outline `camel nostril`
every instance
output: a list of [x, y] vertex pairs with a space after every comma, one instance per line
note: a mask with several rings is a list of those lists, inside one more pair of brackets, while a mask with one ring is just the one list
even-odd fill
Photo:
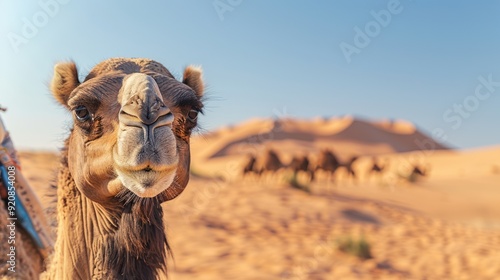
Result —
[[122, 107], [121, 113], [125, 113], [122, 117], [127, 119], [131, 122], [138, 123], [142, 123], [149, 126], [158, 123], [164, 124], [167, 122], [171, 122], [171, 119], [173, 119], [173, 115], [171, 111], [162, 101], [158, 99], [154, 102], [142, 102], [140, 107], [136, 102], [128, 104]]
[[165, 104], [163, 100], [162, 95], [155, 80], [151, 77], [147, 75], [138, 73], [134, 73], [127, 77], [121, 89], [122, 92], [120, 96], [122, 105], [122, 112], [126, 113], [129, 116], [128, 121], [136, 124], [139, 122], [149, 126], [158, 123], [165, 124], [165, 116], [169, 116], [171, 115], [170, 110]]

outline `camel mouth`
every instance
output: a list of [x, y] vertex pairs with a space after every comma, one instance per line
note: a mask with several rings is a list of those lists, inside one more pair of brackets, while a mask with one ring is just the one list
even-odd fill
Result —
[[149, 166], [139, 169], [131, 169], [116, 168], [116, 172], [123, 186], [131, 191], [139, 197], [154, 197], [168, 189], [173, 182], [177, 171], [177, 163], [160, 169]]

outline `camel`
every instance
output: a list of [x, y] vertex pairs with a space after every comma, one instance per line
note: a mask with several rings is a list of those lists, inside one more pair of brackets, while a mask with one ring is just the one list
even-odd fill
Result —
[[332, 177], [341, 165], [341, 163], [333, 152], [327, 149], [323, 149], [320, 153], [318, 157], [317, 162], [315, 169], [315, 171], [322, 170], [328, 173], [330, 178], [331, 177]]
[[[2, 255], [0, 259], [2, 262], [0, 270], [0, 279], [37, 279], [38, 275], [43, 271], [43, 258], [38, 252], [37, 247], [31, 239], [26, 237], [27, 235], [24, 230], [16, 228], [15, 259], [11, 266], [9, 262], [11, 257], [6, 254], [12, 254], [10, 248], [10, 244], [7, 243], [11, 231], [7, 227], [8, 223], [2, 223], [2, 229], [0, 232], [0, 237], [2, 241], [0, 248]], [[4, 201], [0, 199], [0, 218], [3, 221], [8, 221], [9, 216]], [[7, 270], [11, 267], [14, 267], [12, 271]]]
[[310, 166], [310, 162], [307, 156], [304, 156], [300, 157], [294, 157], [290, 163], [288, 167], [292, 169], [293, 173], [294, 173], [295, 178], [300, 171], [304, 172], [308, 174], [311, 182], [314, 181], [314, 171]]
[[201, 68], [189, 66], [184, 70], [182, 82], [177, 81], [163, 65], [152, 60], [141, 59], [113, 58], [102, 62], [93, 68], [84, 80], [80, 83], [76, 65], [72, 62], [56, 63], [51, 88], [54, 98], [72, 114], [73, 124], [62, 151], [57, 183], [57, 215], [58, 227], [54, 254], [50, 257], [48, 270], [42, 275], [42, 279], [156, 279], [166, 274], [166, 255], [170, 250], [164, 229], [162, 203], [175, 198], [184, 191], [189, 179], [190, 153], [190, 136], [192, 129], [196, 127], [198, 114], [202, 111], [203, 82]]
[[417, 175], [425, 177], [427, 174], [426, 169], [423, 169], [416, 165], [413, 168], [411, 173]]
[[249, 154], [247, 163], [244, 166], [243, 173], [243, 177], [248, 174], [253, 173], [259, 175], [260, 175], [260, 170], [258, 170], [256, 164], [257, 160], [255, 156], [254, 155], [250, 155]]
[[415, 162], [412, 162], [403, 170], [398, 171], [396, 174], [400, 180], [404, 182], [415, 183], [417, 182], [424, 177], [428, 176], [429, 174], [429, 170], [430, 170], [429, 166], [426, 166], [426, 168], [420, 167], [422, 166]]
[[428, 175], [428, 171], [427, 168], [423, 168], [416, 164], [413, 164], [413, 166], [409, 176], [409, 180], [412, 182], [416, 181], [420, 178], [418, 177], [425, 177]]
[[347, 162], [340, 162], [333, 152], [327, 149], [323, 149], [320, 153], [318, 157], [317, 164], [314, 171], [321, 170], [328, 172], [330, 178], [332, 178], [335, 174], [340, 168], [344, 168], [347, 174], [347, 178], [352, 177], [355, 181], [356, 177], [356, 174], [353, 168], [353, 163], [359, 158], [356, 156], [351, 157]]
[[358, 157], [356, 156], [352, 156], [349, 160], [343, 163], [342, 164], [341, 162], [339, 167], [341, 167], [345, 168], [347, 174], [347, 178], [351, 178], [354, 180], [356, 180], [356, 174], [354, 168], [353, 170], [353, 165], [356, 160], [357, 162]]
[[372, 159], [372, 165], [368, 171], [366, 178], [369, 179], [370, 175], [374, 174], [380, 176], [382, 175], [384, 171], [388, 168], [388, 164], [386, 162], [384, 165], [380, 165], [376, 158], [374, 156]]
[[[0, 250], [2, 253], [0, 256], [0, 279], [38, 279], [39, 275], [44, 269], [44, 257], [33, 239], [29, 235], [27, 231], [16, 221], [8, 220], [12, 218], [7, 209], [7, 199], [2, 193], [2, 199], [0, 199], [0, 217], [1, 221], [0, 240], [2, 240], [2, 244], [0, 244]], [[4, 185], [0, 185], [0, 189], [4, 189]], [[14, 251], [10, 246], [14, 246]], [[43, 215], [43, 213], [39, 213], [39, 215]]]
[[262, 165], [258, 172], [259, 172], [260, 175], [264, 174], [265, 172], [276, 173], [280, 170], [287, 167], [286, 166], [286, 165], [282, 163], [278, 155], [274, 150], [270, 149], [264, 154], [264, 156], [262, 160]]
[[4, 222], [0, 230], [0, 240], [4, 241], [0, 246], [0, 251], [5, 253], [0, 254], [0, 279], [38, 279], [41, 272], [45, 270], [44, 263], [45, 258], [53, 251], [54, 237], [40, 202], [35, 192], [22, 173], [20, 164], [14, 144], [0, 117], [0, 172], [2, 176], [0, 180], [0, 220]]

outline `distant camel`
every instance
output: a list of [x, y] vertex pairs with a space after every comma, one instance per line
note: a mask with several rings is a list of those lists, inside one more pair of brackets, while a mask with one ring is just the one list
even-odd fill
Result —
[[368, 171], [367, 176], [366, 175], [367, 179], [374, 173], [374, 174], [379, 176], [380, 177], [387, 168], [388, 167], [388, 163], [385, 163], [385, 164], [381, 166], [377, 160], [376, 157], [373, 157], [372, 160], [372, 165]]
[[264, 157], [262, 161], [262, 165], [260, 169], [259, 170], [259, 174], [263, 174], [266, 172], [275, 173], [281, 169], [286, 168], [286, 165], [283, 164], [278, 155], [275, 151], [270, 149], [264, 155]]
[[317, 164], [314, 170], [316, 171], [321, 169], [329, 173], [330, 176], [334, 176], [337, 170], [344, 167], [347, 173], [347, 178], [351, 177], [356, 180], [356, 174], [353, 168], [353, 164], [358, 158], [357, 156], [353, 156], [346, 162], [340, 162], [333, 152], [327, 149], [321, 151], [318, 157]]
[[357, 156], [353, 156], [346, 162], [342, 163], [341, 162], [339, 167], [341, 167], [345, 168], [347, 174], [347, 178], [352, 177], [355, 181], [356, 179], [356, 174], [353, 168], [353, 165], [356, 160], [357, 162], [358, 157]]
[[322, 170], [326, 172], [331, 176], [334, 175], [337, 170], [341, 165], [340, 161], [338, 159], [333, 152], [327, 149], [323, 149], [320, 153], [318, 157], [316, 166], [314, 170], [316, 171], [318, 170]]
[[414, 163], [410, 176], [421, 176], [423, 177], [427, 176], [427, 169], [424, 169], [419, 166], [415, 164]]
[[260, 175], [260, 170], [258, 170], [256, 164], [257, 160], [255, 156], [254, 155], [250, 155], [247, 162], [244, 166], [243, 172], [243, 176], [248, 175], [246, 174], [254, 173], [258, 175]]
[[310, 169], [310, 162], [307, 156], [303, 156], [301, 157], [294, 157], [290, 163], [288, 167], [291, 168], [294, 173], [294, 176], [298, 176], [296, 175], [301, 171], [306, 172], [308, 175], [309, 173], [310, 181], [314, 181], [314, 169], [313, 171], [311, 167]]
[[423, 168], [418, 165], [419, 164], [413, 163], [411, 168], [408, 173], [399, 173], [399, 177], [411, 183], [415, 183], [416, 182], [422, 177], [424, 177], [428, 176], [428, 168]]

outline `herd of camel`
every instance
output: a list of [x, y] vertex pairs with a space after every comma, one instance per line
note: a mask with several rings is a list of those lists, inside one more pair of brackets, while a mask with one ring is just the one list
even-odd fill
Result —
[[[360, 158], [357, 156], [352, 156], [346, 161], [342, 161], [336, 156], [334, 152], [328, 149], [321, 150], [314, 161], [309, 157], [304, 155], [300, 156], [294, 156], [291, 161], [287, 164], [281, 160], [276, 151], [269, 149], [264, 153], [262, 157], [258, 158], [254, 155], [249, 155], [248, 159], [243, 167], [242, 175], [245, 176], [253, 173], [259, 177], [266, 173], [275, 173], [281, 170], [291, 170], [295, 177], [300, 173], [307, 174], [311, 182], [315, 180], [317, 171], [322, 171], [327, 174], [332, 181], [335, 177], [335, 174], [343, 168], [348, 179], [357, 180], [357, 172], [354, 167], [354, 163]], [[365, 177], [376, 176], [381, 177], [388, 168], [389, 163], [387, 161], [382, 165], [374, 156]], [[426, 176], [426, 170], [418, 165], [413, 163], [409, 176]]]

